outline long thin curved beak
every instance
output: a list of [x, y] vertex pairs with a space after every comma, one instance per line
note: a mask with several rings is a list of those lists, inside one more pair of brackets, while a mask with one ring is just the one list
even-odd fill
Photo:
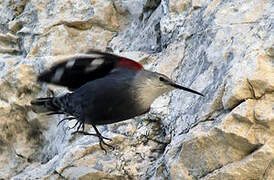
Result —
[[203, 94], [194, 90], [184, 87], [172, 82], [168, 83], [173, 87], [177, 89], [185, 90], [186, 91], [196, 94], [200, 95], [201, 96], [205, 96]]

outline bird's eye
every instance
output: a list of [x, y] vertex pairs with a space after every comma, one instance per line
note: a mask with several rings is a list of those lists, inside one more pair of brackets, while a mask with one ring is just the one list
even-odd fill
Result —
[[165, 81], [166, 80], [162, 77], [159, 77], [160, 82], [161, 81]]

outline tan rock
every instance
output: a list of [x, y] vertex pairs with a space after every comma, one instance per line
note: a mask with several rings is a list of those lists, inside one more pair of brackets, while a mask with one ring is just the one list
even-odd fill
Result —
[[190, 5], [191, 1], [189, 0], [171, 0], [169, 1], [170, 7], [170, 11], [176, 13], [181, 13], [186, 10], [186, 8]]
[[[232, 111], [231, 116], [227, 116], [229, 117], [220, 125], [220, 130], [228, 134], [234, 135], [238, 138], [243, 138], [244, 141], [246, 141], [251, 144], [256, 145], [260, 145], [265, 144], [268, 139], [272, 136], [272, 134], [267, 127], [261, 125], [261, 124], [257, 123], [254, 117], [254, 107], [257, 102], [258, 101], [252, 100], [248, 100], [244, 102], [243, 102]], [[245, 149], [247, 148], [241, 146], [245, 144], [246, 143], [242, 142], [238, 145], [234, 145], [240, 147], [242, 148], [240, 149]], [[235, 140], [235, 142], [231, 142], [231, 144], [235, 143], [236, 142], [240, 142], [239, 140]]]
[[[260, 3], [248, 2], [241, 2], [240, 1], [236, 2], [226, 3], [225, 7], [224, 7], [217, 12], [215, 22], [220, 25], [225, 24], [232, 24], [249, 23], [253, 23], [257, 21], [262, 15], [265, 10], [268, 6], [267, 1], [260, 1]], [[247, 12], [246, 7], [248, 7], [248, 11]]]
[[2, 53], [6, 53], [13, 54], [17, 53], [21, 51], [19, 47], [18, 41], [19, 39], [20, 38], [10, 33], [6, 33], [4, 34], [0, 33], [0, 54]]
[[251, 98], [259, 98], [264, 94], [268, 92], [272, 92], [274, 89], [274, 72], [272, 68], [271, 61], [271, 57], [262, 55], [258, 55], [256, 59], [257, 63], [257, 68], [253, 70], [253, 73], [244, 79], [236, 81], [235, 83], [235, 87], [231, 90], [225, 92], [225, 96], [223, 99], [223, 106], [226, 108], [232, 108], [240, 102], [246, 99]]
[[[182, 172], [189, 172], [183, 174], [189, 174], [190, 177], [194, 178], [200, 178], [204, 176], [212, 171], [232, 162], [241, 160], [251, 149], [255, 146], [247, 142], [242, 138], [236, 138], [238, 137], [231, 134], [227, 134], [217, 129], [213, 129], [207, 133], [208, 130], [206, 126], [210, 126], [210, 124], [205, 124], [205, 128], [201, 127], [194, 128], [192, 133], [188, 135], [188, 138], [184, 140], [181, 152], [179, 158], [176, 162], [172, 167], [181, 166]], [[231, 142], [235, 143], [235, 145], [230, 145]], [[238, 145], [242, 145], [239, 148]], [[211, 154], [214, 153], [214, 156]]]
[[270, 92], [270, 93], [274, 91], [274, 79], [273, 62], [273, 58], [269, 56], [261, 55], [257, 57], [258, 65], [258, 67], [252, 76], [250, 77], [249, 78], [250, 85], [252, 89], [254, 97], [257, 98], [259, 98], [260, 97], [266, 93]]
[[[220, 124], [214, 128], [210, 128], [212, 123], [203, 123], [192, 129], [183, 142], [182, 152], [180, 152], [180, 156], [176, 163], [171, 163], [172, 178], [180, 177], [184, 179], [192, 179], [193, 177], [199, 177], [203, 179], [248, 179], [253, 178], [258, 179], [263, 177], [267, 178], [272, 176], [265, 175], [265, 171], [270, 174], [273, 168], [271, 164], [274, 159], [273, 138], [273, 128], [270, 128], [273, 123], [273, 94], [268, 94], [259, 100], [255, 100], [251, 99], [244, 102], [237, 106], [230, 114], [226, 116]], [[214, 155], [210, 154], [214, 152]]]
[[272, 134], [273, 136], [274, 130], [274, 109], [273, 111], [274, 105], [274, 95], [272, 92], [271, 94], [267, 94], [257, 101], [256, 105], [254, 107], [254, 115], [256, 122], [256, 123], [261, 124], [267, 128]]
[[111, 1], [103, 1], [99, 0], [93, 1], [86, 1], [88, 2], [81, 1], [75, 2], [72, 0], [67, 1], [57, 1], [54, 7], [48, 7], [48, 3], [42, 2], [33, 1], [32, 3], [38, 11], [39, 25], [36, 30], [44, 32], [53, 26], [63, 24], [67, 24], [80, 29], [86, 29], [91, 27], [94, 25], [101, 27], [102, 29], [109, 30], [113, 31], [118, 30], [123, 27], [124, 20], [116, 11]]
[[167, 47], [166, 54], [161, 56], [156, 60], [157, 62], [157, 64], [155, 70], [156, 71], [166, 75], [167, 76], [172, 78], [174, 72], [176, 68], [178, 68], [180, 62], [183, 57], [184, 57], [185, 53], [185, 44], [183, 43], [175, 43]]
[[[118, 31], [124, 28], [126, 23], [124, 18], [120, 17], [120, 16], [116, 10], [113, 2], [112, 1], [96, 0], [92, 0], [91, 2], [94, 8], [94, 16], [91, 20], [91, 23], [112, 31]], [[124, 23], [123, 21], [124, 19]]]
[[9, 24], [9, 30], [13, 32], [14, 33], [15, 33], [21, 29], [22, 27], [22, 23], [18, 21], [10, 21]]
[[[242, 101], [248, 99], [252, 97], [252, 92], [250, 90], [251, 88], [248, 82], [248, 80], [242, 80], [235, 83], [235, 88], [230, 92], [225, 91], [223, 101], [223, 106], [228, 109], [231, 109], [236, 106]], [[226, 96], [228, 96], [228, 99], [226, 99]], [[232, 94], [227, 94], [230, 93]]]
[[274, 47], [271, 47], [266, 49], [266, 54], [271, 57], [274, 57]]
[[[7, 59], [6, 64], [8, 71], [4, 77], [0, 82], [1, 91], [0, 100], [0, 114], [1, 118], [0, 125], [1, 132], [0, 133], [0, 139], [3, 143], [3, 148], [7, 149], [1, 153], [0, 160], [4, 166], [0, 166], [1, 172], [7, 172], [4, 174], [0, 174], [1, 177], [9, 178], [14, 175], [19, 171], [21, 171], [31, 162], [37, 161], [39, 154], [39, 149], [43, 141], [42, 129], [46, 127], [42, 125], [42, 121], [37, 119], [35, 117], [30, 117], [28, 113], [29, 109], [29, 103], [37, 93], [41, 90], [36, 81], [36, 73], [33, 66], [29, 64], [17, 64], [18, 59]], [[5, 166], [7, 162], [10, 162], [9, 166]]]
[[251, 154], [246, 157], [241, 161], [229, 164], [226, 166], [213, 172], [213, 173], [201, 179], [211, 180], [220, 179], [237, 179], [241, 180], [250, 179], [272, 179], [273, 171], [273, 165], [274, 155], [273, 148], [274, 150], [273, 141], [273, 137], [268, 140], [269, 141], [265, 145], [261, 147], [257, 150]]
[[89, 173], [84, 176], [80, 177], [79, 180], [88, 180], [92, 179], [97, 180], [105, 179], [120, 180], [124, 180], [124, 179], [126, 180], [127, 178], [123, 176], [113, 176], [106, 173], [98, 172], [92, 172], [94, 173]]
[[99, 27], [94, 27], [88, 30], [84, 31], [69, 27], [64, 25], [60, 25], [52, 28], [50, 33], [41, 38], [34, 44], [29, 53], [27, 57], [40, 56], [47, 54], [54, 55], [52, 56], [73, 54], [86, 52], [89, 49], [96, 49], [105, 50], [107, 45], [109, 41], [113, 38], [114, 34]]
[[8, 34], [0, 34], [0, 40], [5, 41], [10, 41], [15, 42], [20, 38], [10, 33], [6, 33]]

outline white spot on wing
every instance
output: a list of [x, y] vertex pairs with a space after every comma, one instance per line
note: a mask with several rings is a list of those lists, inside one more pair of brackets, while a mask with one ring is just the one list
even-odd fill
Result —
[[85, 67], [85, 72], [90, 72], [95, 70], [96, 68], [97, 70], [97, 66], [90, 66], [86, 68]]
[[104, 63], [104, 59], [96, 59], [92, 61], [89, 66], [85, 68], [85, 72], [89, 72], [93, 71], [99, 67], [100, 65]]
[[93, 60], [90, 64], [92, 66], [98, 66], [102, 64], [103, 64], [104, 60], [105, 59], [97, 59]]
[[59, 82], [64, 72], [64, 68], [58, 68], [55, 73], [51, 80], [53, 82]]
[[73, 66], [75, 62], [75, 60], [71, 60], [67, 62], [65, 67], [68, 68], [74, 67]]

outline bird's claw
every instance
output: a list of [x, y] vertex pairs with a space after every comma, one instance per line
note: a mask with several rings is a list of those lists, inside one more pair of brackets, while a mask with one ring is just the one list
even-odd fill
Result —
[[115, 149], [112, 145], [108, 144], [104, 141], [104, 139], [110, 141], [112, 141], [112, 139], [105, 137], [100, 134], [90, 133], [83, 131], [78, 131], [80, 130], [73, 132], [72, 134], [80, 133], [81, 134], [86, 135], [90, 135], [95, 136], [99, 138], [99, 144], [101, 149], [107, 153], [106, 149], [102, 146], [104, 145], [112, 149], [113, 150]]
[[106, 155], [107, 153], [107, 152], [105, 148], [102, 146], [105, 145], [113, 150], [115, 149], [112, 145], [108, 144], [103, 140], [105, 139], [111, 141], [113, 140], [102, 136], [97, 138], [99, 138], [99, 144], [101, 149], [105, 151]]

